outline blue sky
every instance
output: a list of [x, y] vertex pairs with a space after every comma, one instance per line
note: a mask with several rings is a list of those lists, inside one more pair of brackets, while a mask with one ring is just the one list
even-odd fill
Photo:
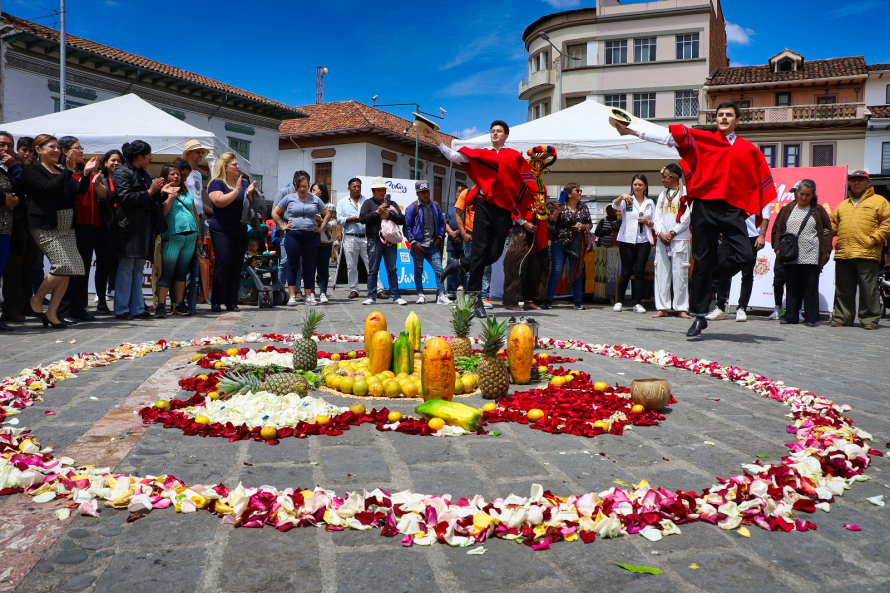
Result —
[[[525, 122], [526, 105], [517, 98], [518, 81], [525, 75], [525, 55], [521, 37], [524, 28], [539, 17], [566, 9], [594, 6], [593, 2], [578, 0], [506, 0], [434, 2], [331, 0], [320, 2], [273, 0], [249, 3], [224, 0], [151, 4], [129, 0], [67, 0], [69, 33], [214, 78], [293, 106], [314, 103], [316, 66], [328, 67], [326, 101], [354, 99], [368, 104], [375, 93], [381, 103], [420, 102], [423, 111], [436, 112], [439, 106], [449, 111], [442, 130], [465, 137], [486, 128], [492, 119], [501, 118], [512, 124]], [[890, 63], [890, 47], [880, 25], [890, 10], [890, 0], [784, 0], [735, 0], [722, 3], [730, 40], [728, 53], [733, 65], [761, 64], [787, 46], [809, 59], [864, 55], [868, 63]], [[34, 6], [58, 9], [59, 0], [4, 0], [2, 9], [18, 16], [56, 27], [58, 18]], [[408, 118], [412, 108], [391, 108], [392, 112]]]

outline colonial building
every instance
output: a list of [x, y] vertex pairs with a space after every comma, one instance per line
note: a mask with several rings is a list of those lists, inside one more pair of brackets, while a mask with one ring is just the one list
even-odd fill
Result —
[[[382, 176], [388, 178], [414, 179], [415, 175], [415, 156], [416, 139], [412, 122], [376, 108], [354, 101], [344, 101], [303, 106], [296, 108], [309, 115], [304, 119], [285, 120], [280, 126], [278, 187], [283, 187], [292, 181], [293, 171], [306, 170], [314, 181], [325, 182], [335, 195], [346, 196], [349, 179], [359, 176]], [[445, 205], [453, 201], [455, 180], [466, 181], [466, 177], [461, 168], [444, 159], [437, 148], [420, 139], [417, 168], [420, 177], [429, 180], [433, 187], [433, 199]], [[456, 137], [437, 132], [437, 137], [449, 147]]]
[[725, 23], [719, 0], [664, 0], [623, 5], [617, 0], [597, 0], [597, 7], [564, 11], [540, 18], [524, 29], [523, 40], [528, 56], [528, 77], [519, 82], [519, 98], [528, 102], [528, 119], [532, 120], [591, 98], [601, 103], [626, 109], [639, 117], [662, 124], [697, 122], [700, 92], [704, 80], [713, 69], [727, 67]]
[[[181, 120], [214, 134], [251, 163], [251, 175], [262, 187], [264, 179], [274, 185], [278, 177], [278, 130], [281, 120], [304, 117], [304, 113], [292, 107], [206, 77], [72, 35], [67, 35], [66, 96], [68, 109], [127, 94], [133, 93]], [[59, 31], [4, 13], [0, 24], [0, 122], [18, 121], [52, 113], [60, 109]], [[64, 130], [47, 131], [63, 135]]]
[[787, 49], [772, 57], [765, 65], [719, 68], [708, 77], [703, 88], [703, 103], [697, 127], [716, 130], [715, 118], [716, 106], [723, 101], [733, 101], [742, 108], [741, 121], [737, 131], [759, 147], [772, 167], [799, 167], [845, 165], [851, 170], [863, 168], [867, 118], [865, 92], [869, 72], [863, 56], [815, 60], [808, 60], [796, 52]]
[[890, 199], [890, 64], [868, 65], [869, 74], [865, 89], [865, 101], [871, 116], [868, 122], [865, 139], [865, 167], [872, 177], [872, 183], [878, 192]]

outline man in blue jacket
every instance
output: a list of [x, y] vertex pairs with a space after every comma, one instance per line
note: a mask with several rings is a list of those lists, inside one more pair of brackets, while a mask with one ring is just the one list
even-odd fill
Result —
[[440, 206], [431, 200], [429, 181], [419, 179], [415, 184], [415, 189], [418, 200], [407, 207], [405, 214], [405, 236], [410, 245], [414, 264], [414, 278], [418, 296], [416, 304], [426, 303], [423, 288], [423, 260], [429, 261], [435, 274], [437, 290], [437, 304], [446, 305], [451, 304], [445, 293], [442, 277], [441, 248], [445, 234], [445, 220]]

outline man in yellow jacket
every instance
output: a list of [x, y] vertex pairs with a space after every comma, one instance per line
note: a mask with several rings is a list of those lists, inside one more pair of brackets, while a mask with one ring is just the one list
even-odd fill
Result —
[[881, 314], [878, 278], [881, 251], [890, 234], [890, 203], [883, 196], [876, 194], [870, 184], [869, 173], [858, 169], [848, 176], [848, 198], [837, 207], [831, 217], [833, 234], [837, 237], [835, 248], [835, 301], [831, 327], [852, 326], [855, 318], [854, 304], [858, 285], [859, 291], [859, 305], [858, 318], [864, 329], [875, 330]]

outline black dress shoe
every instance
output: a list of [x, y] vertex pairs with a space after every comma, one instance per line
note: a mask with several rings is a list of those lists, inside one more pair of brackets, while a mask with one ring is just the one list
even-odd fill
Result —
[[234, 305], [232, 306], [226, 305], [226, 310], [230, 312], [239, 312], [241, 311], [238, 305]]
[[99, 313], [109, 313], [111, 312], [106, 302], [101, 302], [97, 304], [96, 311]]
[[687, 337], [695, 337], [700, 335], [703, 330], [707, 328], [708, 324], [706, 319], [702, 316], [696, 316], [691, 327], [689, 329], [686, 334]]
[[356, 291], [351, 291], [348, 296], [349, 299], [352, 299], [359, 298], [359, 293]]
[[575, 303], [573, 309], [576, 310], [587, 310], [587, 307], [584, 305], [580, 303]]
[[14, 331], [14, 328], [0, 321], [0, 331]]
[[143, 312], [137, 315], [132, 316], [132, 319], [143, 320], [150, 320], [154, 318], [154, 317], [148, 310], [144, 310]]
[[553, 304], [552, 301], [546, 301], [542, 304], [541, 309], [543, 309], [548, 310], [553, 308]]
[[127, 321], [132, 320], [132, 316], [128, 313], [124, 313], [122, 314], [114, 315], [117, 320]]
[[220, 305], [218, 304], [213, 304], [211, 307], [211, 312], [218, 313], [222, 312], [220, 311], [222, 310]]
[[816, 327], [816, 323], [814, 322], [805, 322], [805, 325], [808, 327]]
[[451, 258], [446, 265], [441, 274], [442, 278], [449, 276], [454, 273], [460, 271], [464, 271], [460, 263], [460, 258]]
[[96, 321], [96, 317], [87, 311], [84, 312], [75, 316], [78, 321], [89, 322]]

